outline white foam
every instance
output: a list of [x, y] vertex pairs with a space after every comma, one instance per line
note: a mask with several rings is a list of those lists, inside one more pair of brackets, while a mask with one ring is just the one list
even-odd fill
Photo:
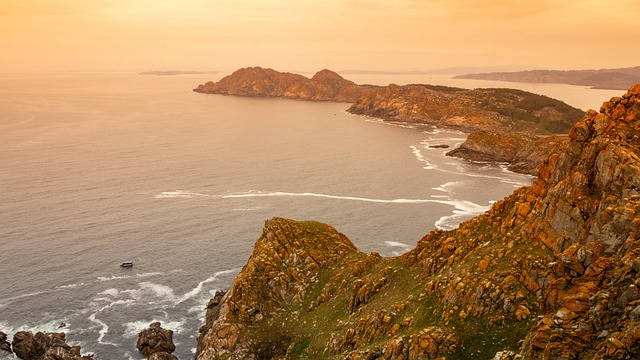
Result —
[[97, 277], [98, 282], [99, 281], [109, 281], [127, 279], [136, 277], [137, 278], [144, 278], [154, 276], [162, 275], [165, 273], [159, 272], [150, 272], [148, 273], [138, 273], [130, 275], [113, 275], [109, 277]]
[[103, 311], [117, 305], [121, 305], [128, 306], [136, 302], [133, 300], [116, 300], [102, 307], [88, 317], [88, 320], [96, 324], [101, 328], [99, 332], [98, 343], [108, 345], [118, 346], [119, 345], [109, 342], [103, 341], [104, 337], [109, 331], [109, 326], [104, 322], [97, 318], [96, 316]]
[[37, 296], [42, 294], [52, 292], [50, 291], [37, 291], [39, 292], [35, 292], [21, 295], [5, 299], [0, 300], [0, 308], [6, 307], [8, 305], [18, 300], [28, 297]]
[[223, 196], [224, 199], [237, 198], [266, 197], [314, 197], [344, 200], [358, 201], [380, 203], [393, 203], [412, 204], [423, 203], [442, 202], [442, 201], [431, 199], [382, 199], [347, 196], [341, 196], [317, 193], [302, 193], [280, 192], [269, 192], [249, 191], [251, 192], [231, 194]]
[[411, 248], [413, 246], [404, 243], [393, 241], [385, 241], [384, 243], [388, 245], [388, 246], [395, 247]]
[[113, 297], [117, 297], [119, 295], [119, 291], [118, 290], [114, 288], [110, 288], [98, 294], [101, 295], [109, 295]]
[[86, 285], [84, 282], [80, 282], [82, 283], [69, 284], [67, 285], [57, 286], [56, 289], [62, 289], [75, 288], [80, 287]]
[[201, 293], [203, 288], [204, 284], [212, 282], [217, 280], [219, 276], [233, 273], [238, 272], [241, 268], [235, 268], [233, 269], [225, 270], [214, 273], [214, 275], [198, 283], [196, 287], [189, 292], [180, 297], [177, 302], [176, 305], [181, 303]]
[[423, 169], [429, 170], [437, 168], [436, 167], [436, 166], [430, 163], [422, 153], [420, 149], [418, 147], [411, 145], [410, 148], [413, 154], [416, 158], [419, 161], [424, 163]]
[[451, 189], [451, 187], [456, 186], [462, 184], [461, 182], [455, 181], [449, 181], [451, 182], [447, 182], [437, 187], [432, 188], [432, 190], [434, 190], [449, 193], [453, 193], [453, 191]]
[[237, 208], [231, 210], [233, 211], [254, 211], [259, 210], [263, 208], [262, 206], [253, 206], [255, 207], [241, 208]]
[[110, 277], [97, 277], [97, 280], [100, 281], [108, 281], [125, 279], [133, 277], [131, 275], [127, 275], [119, 276], [114, 275]]
[[184, 198], [207, 197], [216, 197], [218, 196], [194, 192], [178, 190], [174, 191], [171, 191], [163, 192], [154, 196], [158, 199], [169, 198]]

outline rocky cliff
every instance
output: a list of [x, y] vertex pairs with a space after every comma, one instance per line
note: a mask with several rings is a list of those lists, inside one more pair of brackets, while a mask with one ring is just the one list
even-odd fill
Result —
[[217, 82], [208, 82], [195, 88], [194, 92], [229, 95], [260, 97], [281, 97], [295, 99], [321, 101], [352, 102], [366, 93], [376, 88], [375, 86], [358, 85], [343, 78], [335, 72], [326, 69], [318, 72], [310, 79], [301, 75], [276, 71], [272, 69], [257, 67], [251, 67], [238, 70]]
[[519, 189], [484, 214], [461, 224], [455, 231], [433, 231], [420, 240], [415, 249], [399, 257], [389, 258], [359, 252], [345, 236], [327, 225], [276, 218], [268, 221], [249, 261], [224, 296], [210, 303], [198, 343], [197, 359], [237, 358], [386, 359], [446, 358], [451, 359], [492, 358], [511, 359], [518, 355], [531, 359], [638, 359], [640, 355], [640, 182], [640, 83], [623, 96], [605, 103], [599, 112], [591, 111], [571, 129], [568, 141], [542, 163], [539, 178], [530, 186]]
[[457, 148], [446, 153], [447, 156], [458, 157], [472, 161], [487, 162], [504, 162], [509, 164], [508, 169], [515, 172], [538, 176], [538, 167], [549, 154], [556, 151], [568, 141], [566, 136], [539, 136], [523, 133], [499, 133], [482, 131], [469, 134], [466, 140]]

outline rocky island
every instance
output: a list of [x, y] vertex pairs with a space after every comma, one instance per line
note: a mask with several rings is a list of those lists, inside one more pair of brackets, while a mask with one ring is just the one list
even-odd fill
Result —
[[[538, 166], [548, 151], [555, 149], [562, 141], [555, 137], [546, 136], [552, 134], [566, 134], [573, 124], [583, 116], [584, 112], [552, 98], [514, 89], [478, 89], [470, 90], [443, 86], [425, 85], [390, 85], [386, 86], [358, 85], [329, 70], [320, 71], [310, 78], [295, 74], [278, 72], [272, 69], [255, 67], [241, 69], [215, 83], [211, 82], [197, 86], [195, 92], [215, 94], [263, 97], [279, 97], [304, 100], [348, 102], [353, 104], [346, 110], [351, 113], [376, 117], [384, 120], [436, 126], [471, 133], [481, 132], [468, 139], [459, 151], [451, 151], [450, 155], [478, 161], [506, 161], [515, 164], [510, 167], [514, 171], [536, 175]], [[495, 149], [496, 143], [500, 149], [515, 146], [519, 149], [508, 157], [501, 156], [504, 151]], [[493, 134], [489, 142], [486, 134]]]
[[531, 186], [520, 188], [482, 215], [462, 223], [456, 231], [435, 230], [423, 237], [414, 249], [399, 257], [385, 258], [375, 253], [364, 254], [332, 226], [310, 221], [296, 221], [280, 218], [268, 220], [249, 260], [226, 293], [217, 295], [207, 306], [206, 323], [199, 331], [196, 359], [286, 358], [291, 359], [474, 359], [636, 359], [640, 357], [640, 185], [640, 83], [623, 95], [603, 104], [599, 112], [591, 110], [571, 128], [568, 139], [542, 162], [538, 177]]
[[361, 96], [377, 88], [372, 85], [358, 85], [343, 78], [335, 72], [326, 69], [318, 72], [311, 78], [296, 74], [276, 71], [272, 69], [257, 67], [241, 68], [217, 82], [209, 82], [200, 85], [193, 91], [202, 93], [258, 97], [280, 97], [293, 99], [323, 101], [348, 102], [353, 102]]

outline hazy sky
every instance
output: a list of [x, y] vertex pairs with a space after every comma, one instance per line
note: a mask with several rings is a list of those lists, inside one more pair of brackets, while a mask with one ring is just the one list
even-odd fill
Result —
[[358, 69], [373, 70], [422, 70], [455, 66], [532, 65], [538, 68], [602, 68], [640, 66], [640, 0], [268, 0], [0, 0], [0, 72], [78, 70], [211, 70], [228, 71], [247, 66], [261, 66], [290, 71], [312, 71], [324, 68], [336, 70]]

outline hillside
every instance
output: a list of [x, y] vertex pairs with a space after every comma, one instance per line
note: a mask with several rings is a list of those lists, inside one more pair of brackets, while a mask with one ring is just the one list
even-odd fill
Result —
[[560, 101], [545, 96], [514, 89], [477, 89], [471, 90], [441, 86], [425, 85], [390, 85], [361, 96], [348, 110], [348, 112], [381, 118], [386, 120], [428, 124], [440, 127], [456, 129], [466, 132], [489, 131], [502, 133], [516, 131], [526, 131], [540, 134], [565, 133], [585, 114], [580, 110], [572, 107]]
[[591, 111], [571, 129], [568, 141], [542, 163], [539, 179], [495, 204], [488, 212], [461, 224], [455, 231], [433, 231], [420, 240], [415, 249], [399, 257], [384, 258], [375, 253], [363, 254], [343, 235], [330, 226], [310, 221], [300, 222], [278, 218], [268, 220], [251, 256], [224, 296], [212, 299], [207, 308], [206, 323], [201, 329], [196, 356], [198, 360], [223, 358], [398, 359], [444, 358], [451, 359], [493, 358], [512, 359], [517, 353], [529, 359], [633, 359], [640, 357], [640, 184], [640, 83], [621, 96], [605, 103], [599, 112]]
[[472, 79], [494, 80], [514, 82], [537, 83], [560, 83], [572, 85], [586, 86], [596, 89], [626, 90], [634, 84], [640, 83], [640, 66], [635, 67], [612, 69], [586, 70], [571, 70], [567, 71], [553, 70], [533, 70], [513, 72], [501, 72], [479, 73], [459, 75], [454, 78]]

